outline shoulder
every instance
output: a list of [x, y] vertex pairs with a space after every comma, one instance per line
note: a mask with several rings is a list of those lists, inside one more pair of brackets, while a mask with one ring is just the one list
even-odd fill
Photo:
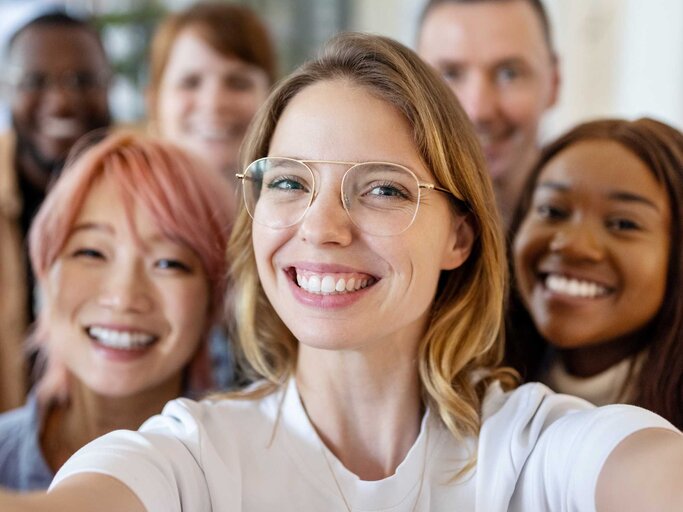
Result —
[[8, 453], [16, 450], [20, 440], [34, 434], [38, 426], [37, 421], [37, 406], [33, 400], [20, 407], [0, 414], [0, 459], [4, 459]]
[[609, 422], [624, 423], [626, 429], [633, 428], [661, 427], [670, 424], [660, 417], [639, 407], [621, 404], [598, 407], [583, 399], [573, 396], [554, 392], [544, 384], [536, 383], [525, 384], [511, 391], [505, 393], [497, 383], [490, 386], [484, 400], [482, 412], [482, 430], [487, 429], [510, 431], [520, 428], [527, 429], [534, 424], [539, 433], [557, 424], [573, 423], [575, 426]]
[[40, 429], [38, 407], [34, 397], [30, 397], [28, 402], [23, 406], [0, 415], [0, 484], [17, 490], [43, 489], [47, 487], [53, 475], [44, 461], [38, 441], [38, 433]]
[[591, 507], [598, 475], [607, 458], [620, 442], [634, 432], [653, 427], [672, 428], [664, 419], [644, 409], [627, 405], [614, 405], [597, 407], [577, 397], [555, 393], [542, 384], [532, 383], [504, 393], [497, 384], [490, 388], [484, 402], [477, 471], [484, 480], [495, 479], [501, 488], [501, 493], [527, 504], [527, 509], [544, 510], [535, 506], [539, 503], [562, 502], [584, 502]]
[[140, 428], [141, 432], [150, 433], [159, 432], [186, 441], [202, 438], [206, 440], [229, 437], [233, 439], [247, 438], [251, 439], [270, 435], [277, 420], [280, 392], [257, 399], [239, 399], [235, 398], [207, 399], [200, 401], [182, 398], [171, 401], [165, 406], [161, 414], [150, 419]]

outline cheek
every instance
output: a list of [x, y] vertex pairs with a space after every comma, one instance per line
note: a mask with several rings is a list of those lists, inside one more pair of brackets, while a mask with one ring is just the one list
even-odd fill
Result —
[[278, 250], [289, 240], [293, 238], [294, 234], [293, 228], [287, 229], [271, 229], [261, 226], [256, 223], [252, 223], [253, 228], [252, 235], [253, 252], [259, 273], [259, 278], [264, 279], [270, 270], [275, 264], [274, 259]]
[[82, 272], [72, 272], [68, 264], [56, 263], [49, 272], [46, 280], [42, 283], [41, 294], [41, 299], [46, 310], [49, 311], [51, 323], [58, 321], [85, 300], [85, 295], [89, 292], [92, 296], [97, 287], [96, 276], [88, 276], [94, 279], [87, 279], [87, 287]]
[[541, 250], [544, 243], [539, 235], [529, 226], [523, 224], [516, 237], [513, 244], [513, 263], [516, 282], [522, 295], [527, 295], [533, 285], [535, 261], [542, 251]]
[[11, 110], [13, 123], [20, 127], [29, 123], [31, 118], [37, 107], [38, 103], [37, 99], [32, 99], [22, 94], [18, 93], [13, 96]]
[[103, 117], [107, 114], [108, 110], [108, 100], [106, 95], [102, 94], [94, 94], [84, 103], [84, 107], [91, 115], [91, 117]]
[[517, 89], [501, 96], [501, 104], [508, 118], [530, 131], [536, 131], [539, 118], [544, 109], [541, 92], [537, 88], [527, 87]]
[[190, 336], [199, 340], [206, 326], [208, 320], [209, 298], [209, 292], [208, 284], [202, 279], [201, 281], [190, 283], [164, 295], [168, 298], [165, 304], [166, 314], [171, 321], [177, 320], [179, 324], [179, 328], [183, 330], [187, 336]]
[[188, 104], [191, 103], [191, 94], [169, 88], [162, 87], [159, 94], [157, 104], [157, 115], [159, 123], [158, 129], [163, 134], [176, 128], [183, 111], [186, 109]]
[[[666, 288], [668, 265], [668, 246], [658, 251], [652, 251], [652, 247], [647, 247], [640, 251], [638, 257], [629, 258], [622, 261], [622, 267], [629, 269], [630, 280], [631, 284], [629, 294], [638, 296], [642, 300], [649, 298], [653, 309], [659, 309], [663, 301]], [[635, 250], [632, 254], [635, 256]]]

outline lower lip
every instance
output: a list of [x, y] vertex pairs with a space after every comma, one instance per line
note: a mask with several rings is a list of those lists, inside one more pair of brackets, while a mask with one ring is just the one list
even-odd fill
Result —
[[354, 292], [327, 295], [311, 293], [306, 291], [291, 280], [288, 274], [284, 274], [296, 300], [303, 305], [319, 309], [339, 309], [351, 306], [364, 297], [377, 283]]
[[148, 345], [142, 348], [138, 348], [129, 350], [112, 348], [112, 347], [105, 346], [96, 341], [91, 339], [91, 342], [97, 353], [108, 360], [116, 362], [129, 362], [136, 361], [144, 357], [149, 351], [154, 344]]

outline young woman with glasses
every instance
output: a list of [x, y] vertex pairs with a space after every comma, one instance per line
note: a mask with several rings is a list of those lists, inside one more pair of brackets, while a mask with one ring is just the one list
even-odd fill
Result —
[[377, 36], [345, 34], [332, 41], [317, 60], [308, 63], [276, 89], [253, 126], [245, 148], [243, 178], [246, 208], [240, 213], [230, 244], [238, 339], [245, 359], [259, 380], [250, 388], [206, 402], [175, 401], [136, 432], [114, 433], [89, 445], [67, 463], [47, 496], [0, 501], [4, 510], [90, 509], [139, 511], [410, 510], [546, 511], [674, 510], [681, 501], [679, 470], [683, 457], [683, 438], [670, 424], [652, 413], [625, 405], [597, 409], [580, 399], [554, 394], [539, 383], [516, 387], [511, 372], [498, 366], [503, 351], [501, 330], [506, 279], [505, 251], [493, 196], [474, 133], [448, 87], [414, 53], [395, 42]]

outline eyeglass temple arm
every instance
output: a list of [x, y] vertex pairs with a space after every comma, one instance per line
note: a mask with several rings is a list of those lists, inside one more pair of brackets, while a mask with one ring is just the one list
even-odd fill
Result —
[[451, 191], [445, 188], [436, 185], [431, 183], [420, 183], [419, 187], [423, 189], [439, 191], [448, 194], [457, 207], [465, 212], [472, 212], [471, 208], [468, 202], [455, 196]]

